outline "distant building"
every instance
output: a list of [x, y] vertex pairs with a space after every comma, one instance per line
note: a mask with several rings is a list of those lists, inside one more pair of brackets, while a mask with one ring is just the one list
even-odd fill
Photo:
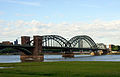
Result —
[[18, 45], [18, 41], [17, 38], [15, 42], [14, 40], [14, 45]]
[[97, 43], [97, 47], [101, 49], [107, 49], [107, 46], [105, 44], [101, 43]]
[[111, 44], [109, 46], [109, 50], [112, 51], [112, 47], [115, 45]]
[[13, 43], [9, 41], [3, 41], [2, 44], [5, 45], [13, 45]]

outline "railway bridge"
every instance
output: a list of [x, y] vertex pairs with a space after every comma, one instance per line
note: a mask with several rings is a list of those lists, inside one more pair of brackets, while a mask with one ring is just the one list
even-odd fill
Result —
[[86, 35], [76, 36], [72, 38], [69, 40], [67, 40], [61, 36], [57, 35], [46, 35], [44, 36], [33, 36], [33, 39], [30, 38], [30, 36], [21, 36], [21, 44], [19, 45], [5, 45], [1, 44], [0, 47], [0, 53], [5, 53], [4, 49], [5, 50], [7, 48], [11, 48], [19, 52], [21, 52], [21, 61], [25, 62], [28, 61], [43, 61], [44, 59], [44, 53], [50, 53], [48, 52], [57, 53], [62, 53], [62, 56], [65, 57], [74, 57], [74, 52], [87, 52], [85, 51], [92, 53], [94, 54], [92, 55], [100, 55], [100, 53], [98, 52], [102, 51], [101, 55], [102, 54], [106, 54], [108, 52], [106, 46], [103, 44], [96, 44], [92, 38]]

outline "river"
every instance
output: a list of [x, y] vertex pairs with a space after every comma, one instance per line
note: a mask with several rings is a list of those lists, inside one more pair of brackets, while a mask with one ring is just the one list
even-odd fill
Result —
[[[84, 55], [75, 55], [75, 57], [73, 58], [63, 58], [62, 55], [44, 55], [44, 62], [48, 62], [61, 61], [120, 61], [120, 55], [106, 55], [98, 56]], [[20, 55], [0, 55], [0, 63], [12, 63], [21, 62], [20, 57]]]

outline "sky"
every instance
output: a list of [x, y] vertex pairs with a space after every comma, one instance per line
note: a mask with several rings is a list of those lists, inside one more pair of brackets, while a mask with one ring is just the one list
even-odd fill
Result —
[[103, 43], [109, 45], [109, 44], [113, 44], [120, 45], [120, 0], [0, 0], [0, 41], [7, 41], [5, 40], [13, 41], [17, 39], [20, 39], [20, 37], [26, 35], [26, 36], [41, 35], [59, 35], [65, 38], [69, 39], [73, 37], [73, 36], [82, 35], [87, 35], [91, 37], [96, 43]]

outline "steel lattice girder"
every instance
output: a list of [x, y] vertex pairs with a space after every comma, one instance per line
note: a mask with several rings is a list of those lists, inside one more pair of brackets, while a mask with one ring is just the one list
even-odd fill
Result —
[[70, 39], [69, 41], [62, 37], [63, 36], [53, 35], [47, 35], [43, 36], [43, 43], [47, 43], [47, 41], [52, 40], [57, 41], [55, 42], [60, 43], [58, 44], [62, 47], [72, 47], [73, 45], [73, 47], [79, 42], [77, 41], [83, 39], [84, 40], [89, 44], [91, 48], [97, 48], [97, 47], [96, 43], [92, 40], [93, 39], [88, 36], [84, 35], [80, 36], [76, 36]]
[[66, 47], [67, 45], [67, 40], [64, 38], [60, 36], [56, 35], [47, 35], [43, 36], [43, 43], [46, 42], [47, 44], [47, 41], [52, 40], [53, 40], [60, 44], [61, 47]]
[[[0, 53], [7, 53], [7, 49], [14, 50], [16, 51], [14, 52], [18, 51], [16, 52], [22, 52], [26, 54], [27, 55], [32, 55], [32, 53], [28, 50], [25, 48], [19, 47], [15, 47], [11, 46], [9, 47], [2, 47], [4, 48], [0, 49]], [[12, 50], [11, 52], [13, 52]]]

